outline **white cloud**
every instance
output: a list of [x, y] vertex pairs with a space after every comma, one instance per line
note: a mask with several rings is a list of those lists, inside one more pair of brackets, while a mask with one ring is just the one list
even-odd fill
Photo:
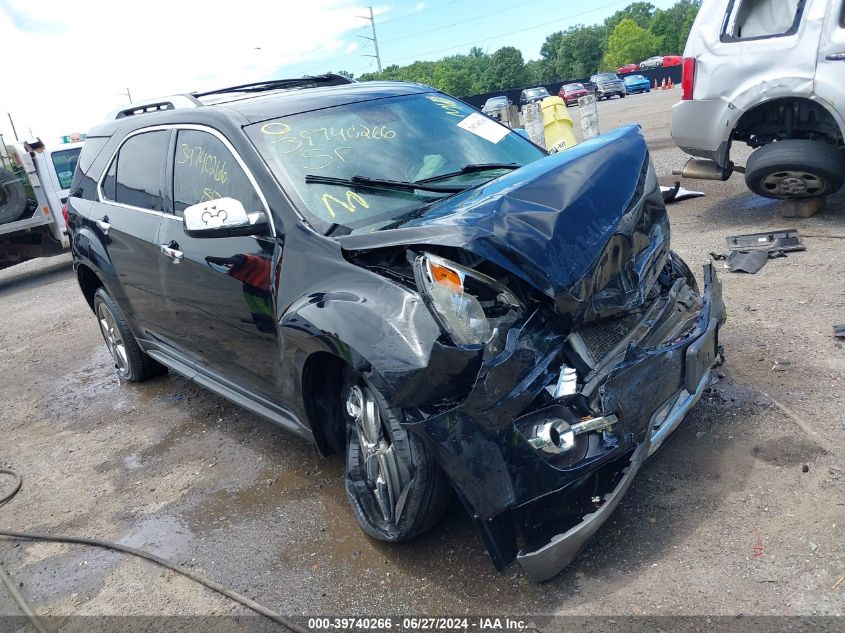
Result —
[[426, 7], [426, 3], [424, 2], [419, 2], [414, 5], [410, 11], [410, 13], [414, 13], [418, 12], [422, 10]]
[[[113, 108], [126, 104], [125, 90], [129, 88], [135, 100], [179, 92], [201, 90], [275, 77], [280, 66], [299, 63], [309, 72], [320, 72], [320, 61], [337, 68], [361, 65], [357, 54], [348, 63], [341, 58], [359, 48], [351, 32], [367, 23], [356, 16], [367, 15], [367, 7], [345, 0], [323, 0], [267, 2], [260, 0], [239, 0], [236, 4], [206, 0], [146, 0], [142, 3], [95, 0], [70, 2], [66, 0], [0, 0], [0, 37], [7, 52], [0, 93], [0, 132], [12, 140], [6, 112], [12, 112], [20, 136], [28, 135], [28, 128], [50, 144], [67, 132], [84, 132]], [[375, 14], [387, 14], [391, 6], [374, 7]]]

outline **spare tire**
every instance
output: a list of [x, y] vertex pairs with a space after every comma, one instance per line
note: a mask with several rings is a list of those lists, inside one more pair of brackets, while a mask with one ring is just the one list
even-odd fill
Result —
[[4, 169], [0, 168], [0, 224], [8, 223], [18, 219], [26, 209], [27, 199], [24, 185], [16, 175], [9, 172]]

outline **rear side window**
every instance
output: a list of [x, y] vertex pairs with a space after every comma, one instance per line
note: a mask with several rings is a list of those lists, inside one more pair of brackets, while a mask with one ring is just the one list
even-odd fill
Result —
[[722, 41], [735, 41], [759, 39], [791, 35], [797, 32], [806, 0], [730, 0], [721, 37]]
[[95, 161], [108, 143], [110, 137], [89, 137], [86, 139], [79, 157], [77, 167], [74, 172], [72, 181], [70, 185], [71, 195], [81, 196], [90, 199], [95, 195], [96, 181], [99, 174], [89, 174], [89, 171]]
[[176, 154], [173, 166], [174, 210], [179, 215], [187, 206], [223, 197], [235, 198], [242, 203], [247, 212], [262, 211], [263, 205], [254, 186], [233, 155], [222, 141], [211, 133], [198, 130], [179, 130], [176, 143]]
[[136, 134], [125, 141], [111, 165], [103, 183], [103, 193], [105, 197], [119, 203], [155, 211], [164, 211], [164, 199], [166, 164], [170, 135], [169, 129]]

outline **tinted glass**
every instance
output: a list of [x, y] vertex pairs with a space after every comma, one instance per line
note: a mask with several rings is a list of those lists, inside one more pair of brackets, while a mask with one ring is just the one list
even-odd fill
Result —
[[584, 88], [583, 84], [578, 83], [574, 83], [572, 84], [568, 84], [564, 86], [564, 89], [568, 91], [583, 90]]
[[[418, 190], [407, 192], [384, 189], [359, 189], [341, 184], [306, 183], [306, 174], [346, 179], [356, 175], [392, 180], [413, 181], [454, 173], [469, 164], [506, 163], [526, 164], [543, 157], [545, 153], [520, 135], [480, 114], [461, 102], [443, 95], [431, 93], [380, 99], [321, 109], [250, 125], [245, 129], [259, 151], [288, 190], [298, 196], [301, 210], [319, 228], [335, 223], [354, 229], [375, 230], [410, 210], [438, 201], [445, 194]], [[479, 184], [504, 174], [506, 170], [487, 170], [480, 172], [449, 177], [437, 184]]]
[[197, 130], [179, 130], [177, 137], [173, 184], [174, 190], [174, 210], [179, 215], [187, 206], [223, 197], [237, 198], [248, 212], [262, 211], [263, 205], [254, 187], [234, 157], [221, 140], [209, 133]]
[[602, 73], [597, 76], [599, 80], [605, 80], [603, 81], [614, 80], [618, 80], [618, 78], [615, 74], [611, 73]]
[[163, 130], [139, 134], [128, 139], [122, 146], [118, 154], [115, 193], [115, 200], [120, 203], [151, 210], [164, 211], [164, 198], [166, 159], [171, 131]]
[[72, 179], [76, 167], [82, 147], [75, 148], [51, 153], [51, 158], [61, 189], [69, 189]]
[[104, 198], [108, 200], [115, 200], [115, 186], [117, 162], [116, 158], [110, 165], [106, 176], [103, 181], [102, 188]]

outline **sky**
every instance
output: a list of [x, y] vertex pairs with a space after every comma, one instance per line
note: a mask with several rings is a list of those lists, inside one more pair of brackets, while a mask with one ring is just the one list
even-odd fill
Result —
[[[267, 79], [342, 70], [358, 74], [376, 70], [371, 30], [368, 5], [346, 0], [242, 0], [223, 2], [212, 0], [146, 0], [139, 2], [120, 0], [0, 0], [0, 38], [5, 60], [0, 77], [0, 132], [8, 143], [14, 139], [7, 114], [12, 115], [19, 138], [38, 136], [51, 146], [63, 135], [88, 130], [115, 109], [128, 104], [127, 89], [134, 101], [170, 94], [191, 92]], [[546, 35], [575, 24], [598, 23], [633, 0], [590, 0], [386, 0], [372, 5], [383, 66], [437, 59], [479, 46], [491, 53], [503, 46], [519, 47], [525, 60], [537, 58]], [[659, 8], [671, 6], [675, 0], [651, 0]]]

